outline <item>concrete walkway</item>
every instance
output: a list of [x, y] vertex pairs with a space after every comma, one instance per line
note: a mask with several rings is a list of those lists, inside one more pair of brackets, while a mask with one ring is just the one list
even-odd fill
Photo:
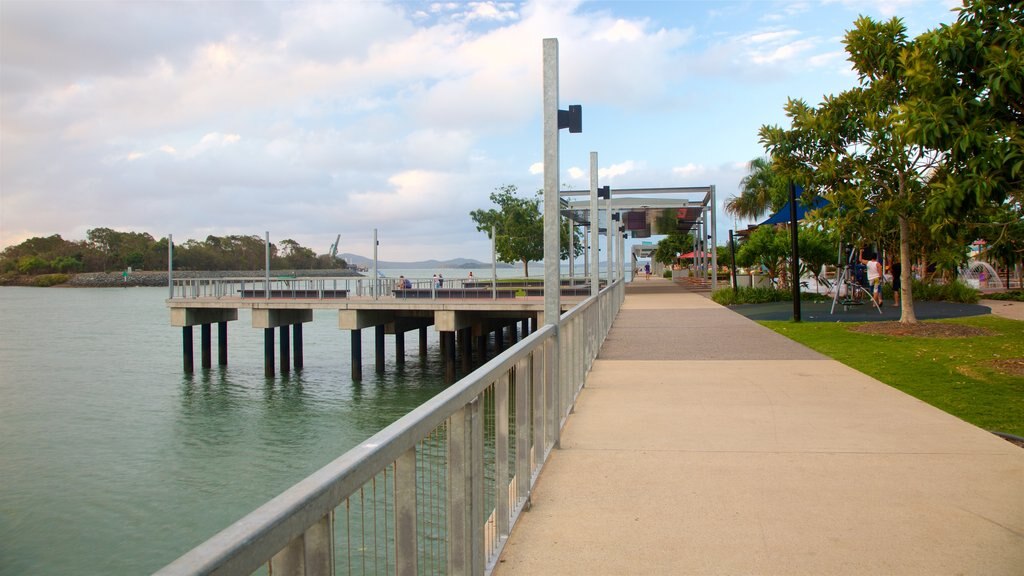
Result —
[[1024, 450], [778, 335], [700, 295], [684, 293], [666, 280], [635, 281], [562, 435], [562, 448], [555, 451], [540, 477], [531, 510], [520, 517], [496, 570], [496, 575], [743, 574], [800, 575], [844, 574], [860, 575], [1024, 574]]

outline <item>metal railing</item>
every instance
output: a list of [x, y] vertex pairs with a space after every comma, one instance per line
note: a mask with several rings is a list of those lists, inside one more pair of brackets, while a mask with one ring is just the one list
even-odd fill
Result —
[[[560, 432], [624, 297], [623, 282], [619, 281], [562, 315], [559, 326], [544, 326], [441, 393], [158, 572], [159, 576], [209, 574], [250, 574], [264, 566], [273, 574], [487, 574], [492, 570], [516, 520], [528, 504], [535, 481], [551, 450], [558, 445]], [[559, 375], [551, 370], [557, 352]]]
[[[271, 277], [268, 284], [267, 279], [256, 277], [225, 277], [221, 278], [176, 278], [171, 280], [171, 300], [210, 299], [311, 299], [315, 300], [377, 297], [381, 299], [432, 299], [445, 298], [478, 299], [512, 298], [539, 294], [543, 284], [511, 284], [506, 281], [495, 283], [489, 279], [463, 280], [445, 280], [440, 285], [434, 279], [424, 278], [420, 279], [331, 277]], [[574, 295], [589, 293], [589, 284], [574, 281], [562, 286], [563, 294]]]

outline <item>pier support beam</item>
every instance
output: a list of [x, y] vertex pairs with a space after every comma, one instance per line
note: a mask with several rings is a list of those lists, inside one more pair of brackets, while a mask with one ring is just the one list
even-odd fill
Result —
[[457, 332], [457, 343], [461, 356], [462, 362], [461, 362], [464, 373], [468, 373], [469, 371], [472, 359], [472, 351], [471, 328], [465, 328]]
[[377, 373], [383, 373], [385, 370], [385, 326], [381, 324], [374, 327], [375, 329], [375, 369]]
[[290, 338], [289, 325], [283, 325], [279, 327], [280, 339], [280, 343], [279, 347], [280, 351], [280, 361], [282, 374], [290, 372], [291, 365], [290, 352]]
[[447, 331], [440, 333], [443, 344], [442, 351], [444, 359], [445, 375], [445, 382], [450, 384], [455, 382], [456, 378], [455, 357], [456, 344], [455, 341], [455, 332]]
[[481, 364], [485, 362], [487, 358], [487, 346], [488, 336], [486, 332], [482, 331], [476, 336], [477, 340], [477, 346], [478, 354]]
[[405, 360], [405, 333], [400, 330], [396, 330], [395, 335], [395, 342], [396, 362], [399, 364], [404, 364]]
[[427, 330], [426, 327], [420, 327], [419, 330], [419, 354], [422, 358], [427, 356], [428, 343]]
[[211, 368], [212, 364], [212, 337], [211, 326], [209, 323], [205, 323], [200, 326], [201, 354], [201, 364], [202, 368], [207, 369]]
[[296, 370], [301, 370], [304, 364], [303, 359], [303, 331], [301, 323], [292, 324], [293, 356], [293, 364]]
[[273, 377], [275, 373], [274, 333], [274, 328], [264, 328], [264, 353], [265, 375], [267, 377]]
[[352, 379], [358, 381], [362, 379], [362, 338], [360, 329], [355, 329], [350, 331], [351, 355], [351, 361]]
[[202, 326], [201, 341], [205, 336], [207, 345], [203, 349], [203, 367], [210, 368], [209, 357], [210, 324], [215, 323], [223, 325], [223, 337], [221, 341], [223, 359], [222, 364], [226, 364], [226, 322], [238, 319], [238, 309], [200, 308], [171, 308], [170, 313], [170, 322], [172, 326], [183, 328], [183, 367], [185, 372], [190, 373], [194, 371], [193, 326]]
[[494, 331], [495, 337], [495, 350], [496, 354], [500, 354], [504, 349], [504, 327], [499, 327]]
[[228, 363], [228, 340], [227, 321], [220, 321], [218, 324], [218, 364], [225, 367]]
[[183, 370], [187, 373], [194, 373], [193, 344], [193, 330], [192, 326], [184, 326], [182, 330], [183, 356]]

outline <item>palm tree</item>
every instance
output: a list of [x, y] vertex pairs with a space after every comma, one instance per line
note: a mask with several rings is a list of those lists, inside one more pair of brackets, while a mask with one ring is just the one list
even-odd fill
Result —
[[756, 220], [767, 212], [779, 208], [785, 201], [787, 193], [785, 185], [777, 175], [770, 157], [759, 157], [751, 161], [748, 166], [748, 173], [740, 182], [740, 194], [727, 199], [724, 206], [727, 212], [738, 218]]

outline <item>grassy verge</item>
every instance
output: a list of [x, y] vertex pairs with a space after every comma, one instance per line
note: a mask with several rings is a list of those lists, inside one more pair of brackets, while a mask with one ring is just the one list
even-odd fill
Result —
[[860, 334], [849, 330], [854, 324], [830, 323], [799, 323], [772, 321], [761, 323], [773, 330], [966, 421], [985, 429], [1024, 436], [1024, 376], [1015, 376], [1000, 372], [993, 361], [1024, 358], [1024, 323], [992, 316], [980, 316], [941, 321], [989, 329], [996, 335], [970, 338], [925, 338]]

